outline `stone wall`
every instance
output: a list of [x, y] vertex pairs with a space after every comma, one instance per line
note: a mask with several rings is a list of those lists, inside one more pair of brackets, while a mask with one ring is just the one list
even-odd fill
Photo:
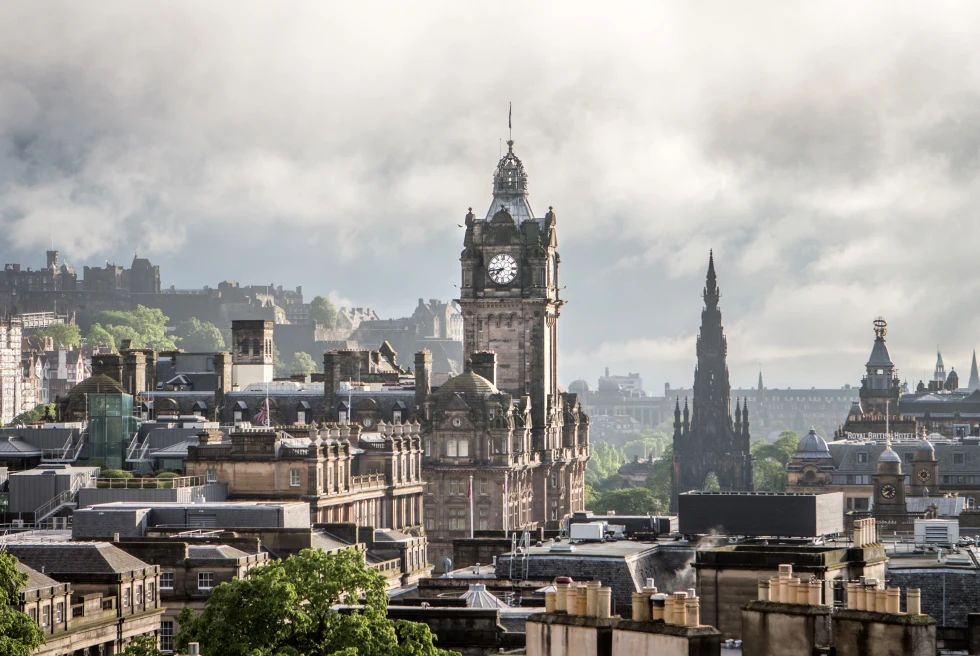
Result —
[[936, 624], [932, 618], [922, 615], [903, 615], [846, 609], [837, 612], [833, 617], [832, 624], [833, 639], [837, 656], [889, 656], [897, 654], [904, 656], [936, 656]]
[[818, 646], [830, 645], [831, 609], [825, 606], [780, 603], [760, 601], [751, 601], [742, 612], [742, 635], [746, 637], [743, 643], [742, 652], [743, 656], [768, 656], [778, 654], [782, 656], [812, 656]]
[[885, 577], [889, 586], [897, 586], [903, 588], [903, 606], [904, 604], [904, 591], [909, 588], [919, 588], [921, 592], [921, 609], [922, 613], [933, 617], [940, 627], [966, 628], [968, 624], [968, 615], [970, 611], [980, 608], [980, 575], [976, 569], [932, 568], [889, 571]]

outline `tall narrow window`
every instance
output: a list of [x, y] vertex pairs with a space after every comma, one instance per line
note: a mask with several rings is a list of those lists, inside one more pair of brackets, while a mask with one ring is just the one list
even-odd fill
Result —
[[290, 469], [290, 486], [295, 487], [300, 486], [300, 471], [298, 468]]
[[172, 652], [174, 649], [174, 621], [161, 621], [160, 630], [160, 650], [164, 652]]

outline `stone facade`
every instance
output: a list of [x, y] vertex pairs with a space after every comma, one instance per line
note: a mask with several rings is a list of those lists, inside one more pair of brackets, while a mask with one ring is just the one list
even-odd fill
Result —
[[536, 525], [554, 528], [570, 513], [584, 509], [584, 474], [589, 455], [589, 420], [581, 410], [576, 394], [559, 392], [557, 334], [561, 306], [556, 214], [551, 208], [543, 218], [534, 218], [528, 200], [526, 171], [508, 141], [508, 151], [499, 162], [494, 176], [493, 199], [486, 219], [477, 219], [471, 209], [466, 216], [459, 304], [462, 314], [464, 373], [448, 381], [431, 395], [420, 399], [425, 409], [422, 420], [428, 441], [424, 464], [427, 483], [427, 506], [437, 512], [427, 528], [436, 560], [452, 555], [452, 538], [466, 536], [471, 529], [515, 530]]
[[362, 432], [359, 425], [339, 424], [310, 425], [307, 436], [299, 437], [277, 429], [239, 427], [230, 432], [228, 443], [219, 431], [206, 431], [200, 435], [200, 446], [189, 446], [185, 466], [188, 475], [202, 477], [207, 481], [229, 482], [228, 497], [232, 500], [297, 500], [309, 502], [312, 522], [352, 522], [358, 525], [417, 531], [422, 522], [421, 442], [418, 425], [389, 426], [381, 422], [374, 433]]
[[679, 399], [675, 401], [674, 420], [674, 456], [671, 489], [671, 508], [676, 511], [678, 494], [685, 491], [702, 489], [709, 474], [714, 473], [722, 491], [752, 491], [753, 482], [750, 446], [748, 407], [743, 408], [737, 400], [734, 423], [731, 411], [731, 390], [727, 365], [727, 340], [724, 334], [718, 302], [720, 297], [712, 254], [709, 259], [700, 332], [697, 343], [697, 363], [693, 392], [693, 417], [689, 411], [686, 398], [682, 417]]

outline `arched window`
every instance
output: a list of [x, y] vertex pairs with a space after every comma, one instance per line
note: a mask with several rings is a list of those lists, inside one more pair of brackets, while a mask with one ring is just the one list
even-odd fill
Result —
[[258, 339], [254, 341], [252, 353], [255, 357], [262, 354], [262, 342]]
[[243, 355], [248, 355], [250, 350], [250, 339], [246, 338], [242, 340], [240, 348], [240, 353]]

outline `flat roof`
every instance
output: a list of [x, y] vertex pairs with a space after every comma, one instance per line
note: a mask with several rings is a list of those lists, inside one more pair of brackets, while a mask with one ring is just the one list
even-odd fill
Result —
[[[552, 550], [552, 545], [532, 546], [526, 550], [527, 556], [539, 558], [574, 557], [574, 558], [587, 557], [613, 558], [618, 559], [660, 549], [663, 544], [656, 542], [641, 542], [630, 540], [620, 540], [616, 541], [596, 542], [574, 542], [563, 541], [554, 545], [561, 548]], [[507, 552], [500, 558], [519, 557], [513, 552]], [[570, 546], [571, 550], [565, 550]]]
[[98, 504], [93, 505], [77, 512], [96, 510], [130, 510], [148, 508], [185, 508], [189, 507], [217, 509], [228, 509], [252, 507], [270, 507], [274, 508], [292, 506], [308, 506], [308, 502], [296, 501], [224, 501], [199, 503], [189, 502], [158, 502], [118, 501]]

